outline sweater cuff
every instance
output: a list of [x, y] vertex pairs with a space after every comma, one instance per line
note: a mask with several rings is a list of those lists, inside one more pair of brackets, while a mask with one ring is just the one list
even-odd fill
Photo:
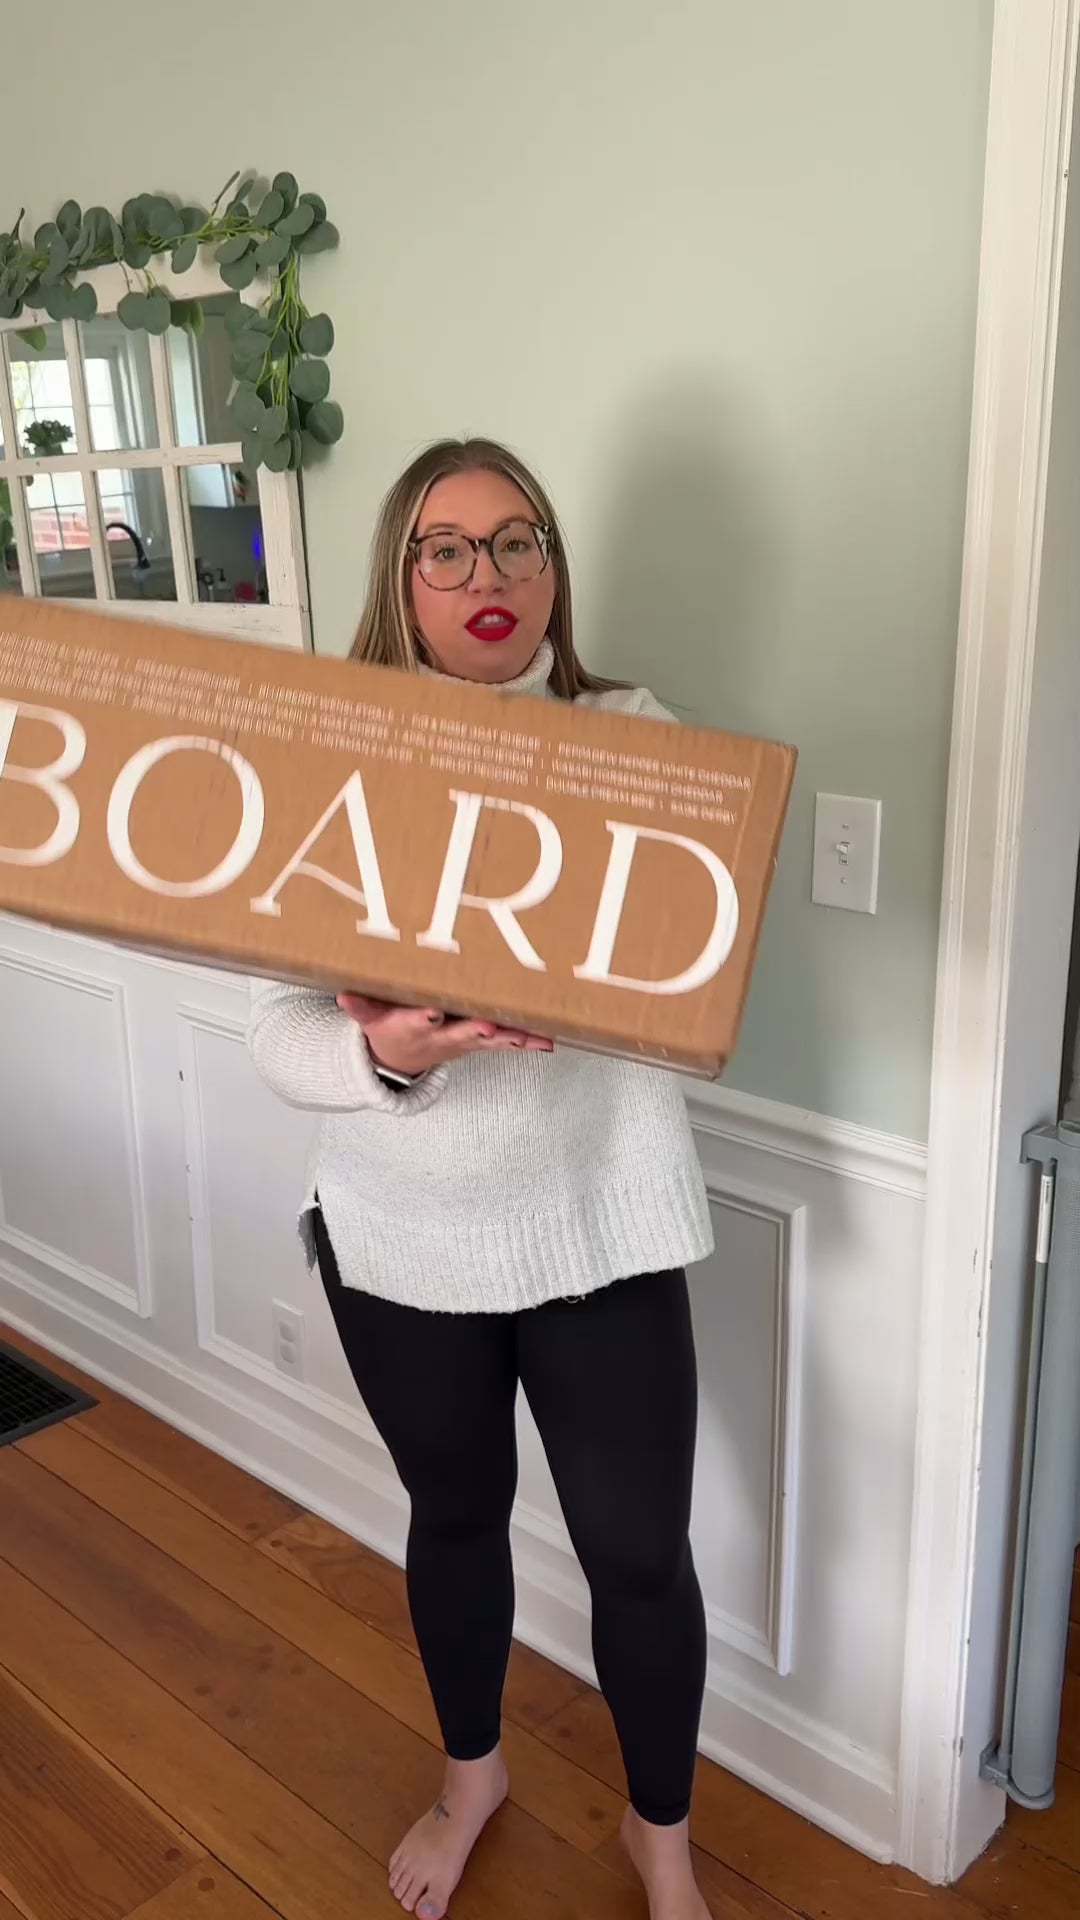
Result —
[[343, 1032], [339, 1068], [357, 1108], [402, 1117], [412, 1116], [430, 1107], [443, 1092], [448, 1078], [448, 1067], [435, 1067], [412, 1087], [397, 1089], [383, 1083], [377, 1074], [364, 1034], [355, 1021], [347, 1018]]

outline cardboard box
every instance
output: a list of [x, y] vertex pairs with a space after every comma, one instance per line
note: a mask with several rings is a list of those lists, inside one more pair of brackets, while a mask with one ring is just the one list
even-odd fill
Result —
[[574, 707], [230, 641], [49, 602], [6, 598], [0, 610], [0, 909], [185, 959], [485, 1017], [571, 1042], [717, 1075], [735, 1045], [793, 774], [795, 752], [777, 744]]

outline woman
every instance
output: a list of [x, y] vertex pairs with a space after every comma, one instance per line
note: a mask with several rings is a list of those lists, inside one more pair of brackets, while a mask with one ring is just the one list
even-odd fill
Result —
[[[249, 1045], [259, 1074], [287, 1102], [326, 1113], [303, 1218], [350, 1368], [412, 1501], [407, 1569], [411, 1610], [447, 1753], [444, 1791], [393, 1855], [390, 1886], [407, 1912], [442, 1917], [477, 1837], [509, 1789], [500, 1747], [500, 1704], [515, 1612], [509, 1529], [516, 1479], [514, 1408], [520, 1383], [542, 1435], [569, 1529], [592, 1592], [595, 1665], [620, 1737], [631, 1795], [622, 1835], [649, 1894], [651, 1920], [709, 1920], [690, 1862], [688, 1815], [705, 1670], [706, 1626], [688, 1536], [696, 1421], [696, 1371], [684, 1268], [712, 1250], [707, 1204], [681, 1092], [674, 1078], [645, 1067], [560, 1048], [522, 1031], [303, 988], [255, 985]], [[591, 677], [574, 655], [567, 562], [554, 513], [537, 480], [503, 447], [477, 440], [436, 444], [412, 463], [385, 500], [375, 538], [369, 591], [353, 653], [358, 659], [626, 713], [662, 715], [652, 696]]]

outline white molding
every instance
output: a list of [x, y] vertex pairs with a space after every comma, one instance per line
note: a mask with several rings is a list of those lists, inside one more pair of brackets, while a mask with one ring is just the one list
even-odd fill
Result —
[[[137, 600], [109, 601], [106, 610], [110, 618], [128, 618], [154, 622], [190, 631], [210, 633], [216, 637], [294, 650], [309, 650], [311, 645], [310, 619], [305, 610], [259, 603], [247, 604]], [[101, 613], [103, 609], [100, 602], [72, 597], [64, 604]]]
[[[265, 1402], [246, 1390], [242, 1384], [209, 1369], [198, 1369], [135, 1328], [119, 1327], [81, 1298], [74, 1298], [0, 1256], [0, 1319], [90, 1374], [105, 1386], [136, 1402], [286, 1495], [331, 1518], [316, 1491], [326, 1475], [345, 1510], [347, 1490], [359, 1483], [383, 1510], [370, 1538], [376, 1549], [399, 1562], [407, 1505], [401, 1485], [383, 1450], [372, 1461], [356, 1448], [339, 1445], [335, 1436], [293, 1420], [285, 1407], [276, 1406], [269, 1422]], [[303, 1462], [310, 1463], [312, 1482], [288, 1475]], [[335, 1423], [351, 1429], [353, 1440], [367, 1440], [354, 1421]], [[238, 1444], [237, 1428], [242, 1423], [244, 1440]]]
[[264, 550], [270, 605], [277, 612], [287, 609], [299, 616], [297, 624], [301, 646], [311, 649], [311, 638], [306, 557], [298, 476], [296, 472], [273, 473], [261, 466], [257, 478]]
[[[197, 1035], [201, 1033], [225, 1038], [237, 1044], [244, 1044], [245, 1026], [241, 1020], [181, 1002], [176, 1008], [181, 1075], [181, 1099], [189, 1200], [196, 1337], [200, 1349], [237, 1369], [262, 1380], [311, 1406], [313, 1389], [285, 1377], [260, 1358], [219, 1335], [216, 1325], [213, 1261], [209, 1215], [209, 1188]], [[317, 1404], [315, 1410], [326, 1415], [329, 1410]]]
[[[24, 593], [28, 584], [30, 593], [35, 597], [40, 594], [40, 583], [29, 508], [24, 487], [9, 488], [10, 511], [14, 530], [21, 579]], [[19, 444], [10, 378], [9, 354], [2, 323], [0, 325], [0, 427], [2, 427], [6, 459], [3, 465], [5, 469]]]
[[[173, 571], [175, 601], [182, 605], [198, 604], [198, 594], [189, 523], [181, 488], [180, 477], [172, 461], [176, 452], [175, 399], [168, 350], [162, 336], [148, 335], [147, 340], [159, 447], [164, 456], [161, 474], [165, 502]], [[99, 588], [98, 598], [111, 598], [113, 594], [102, 594]]]
[[774, 1228], [775, 1251], [773, 1275], [775, 1340], [772, 1389], [772, 1441], [769, 1468], [770, 1487], [767, 1526], [767, 1613], [763, 1628], [739, 1620], [712, 1604], [706, 1607], [711, 1635], [785, 1676], [792, 1671], [799, 1515], [798, 1508], [806, 1266], [807, 1206], [772, 1190], [738, 1182], [725, 1175], [723, 1180], [707, 1178], [707, 1195], [714, 1204], [763, 1220]]
[[[206, 299], [228, 295], [229, 291], [210, 255], [210, 249], [206, 249], [185, 275], [174, 275], [170, 260], [164, 255], [154, 256], [153, 281], [174, 299]], [[91, 269], [87, 274], [75, 274], [76, 285], [85, 281], [93, 286], [97, 296], [98, 312], [104, 314], [116, 311], [120, 300], [131, 287], [128, 270], [118, 262]], [[27, 307], [20, 317], [0, 320], [0, 334], [17, 331], [33, 324], [53, 324], [44, 308], [36, 309]], [[258, 274], [248, 295], [260, 300], [270, 291], [272, 283], [270, 275]], [[28, 231], [33, 229], [33, 219], [27, 221]]]
[[[160, 443], [153, 447], [96, 450], [88, 445], [85, 452], [51, 455], [5, 457], [2, 464], [5, 477], [14, 474], [30, 477], [43, 473], [91, 473], [109, 469], [109, 463], [134, 471], [158, 471], [205, 465], [240, 464], [242, 456], [241, 441], [181, 446], [166, 441], [170, 423], [166, 413], [166, 425], [159, 429]], [[171, 390], [156, 378], [154, 383], [155, 405], [165, 408], [165, 396]], [[149, 336], [151, 346], [160, 346], [160, 339]], [[64, 322], [65, 328], [76, 323]], [[72, 368], [80, 364], [73, 359]]]
[[65, 947], [76, 945], [99, 959], [103, 955], [114, 960], [166, 971], [176, 976], [198, 982], [215, 991], [223, 989], [242, 996], [246, 1008], [248, 994], [247, 975], [240, 972], [228, 972], [189, 960], [175, 959], [138, 948], [125, 946], [98, 936], [53, 928], [46, 923], [24, 918], [6, 911], [0, 911], [0, 929], [8, 928], [41, 940], [61, 940]]
[[998, 1156], [1004, 1030], [1025, 775], [1066, 189], [1080, 0], [996, 0], [994, 19], [969, 480], [949, 789], [932, 1081], [924, 1295], [920, 1348], [915, 1496], [901, 1745], [897, 1856], [931, 1882], [954, 1878], [1000, 1823], [1004, 1798], [977, 1780], [961, 1807], [961, 1763], [984, 1405], [985, 1345]]
[[722, 1084], [685, 1083], [691, 1119], [696, 1133], [712, 1136], [897, 1193], [921, 1199], [925, 1193], [927, 1154], [922, 1144], [838, 1119], [742, 1092]]
[[[294, 1385], [273, 1374], [279, 1401], [269, 1421], [265, 1402], [236, 1379], [196, 1369], [132, 1330], [118, 1329], [81, 1299], [73, 1301], [29, 1274], [0, 1259], [0, 1305], [8, 1323], [244, 1469], [401, 1564], [408, 1504], [396, 1476], [368, 1447], [368, 1437], [348, 1410], [326, 1396], [309, 1396], [335, 1409], [334, 1426], [353, 1438], [352, 1446], [291, 1415], [280, 1399], [281, 1387]], [[871, 1857], [887, 1859], [892, 1840], [895, 1776], [886, 1758], [868, 1753], [827, 1726], [790, 1707], [753, 1679], [710, 1657], [700, 1750]], [[589, 1650], [589, 1612], [586, 1588], [547, 1517], [519, 1502], [514, 1521], [518, 1608], [515, 1630], [525, 1643], [595, 1685]]]
[[360, 1400], [344, 1402], [304, 1381], [280, 1373], [270, 1361], [218, 1331], [215, 1308], [215, 1281], [209, 1213], [209, 1185], [198, 1046], [199, 1033], [221, 1038], [243, 1047], [246, 1023], [237, 1018], [181, 1002], [176, 1008], [181, 1079], [181, 1098], [190, 1219], [196, 1342], [200, 1351], [233, 1372], [255, 1382], [348, 1435], [358, 1438], [388, 1460], [381, 1438]]
[[26, 973], [109, 1004], [122, 1071], [124, 1137], [126, 1150], [136, 1282], [134, 1287], [11, 1225], [6, 1216], [2, 1184], [0, 1180], [0, 1242], [102, 1296], [140, 1318], [149, 1318], [152, 1310], [147, 1218], [139, 1140], [135, 1117], [135, 1082], [124, 983], [88, 973], [0, 945], [0, 968]]
[[[921, 1200], [925, 1192], [927, 1154], [919, 1143], [716, 1084], [684, 1081], [693, 1130], [701, 1140], [716, 1139]], [[157, 968], [246, 994], [246, 975], [105, 942], [97, 937], [64, 930], [63, 940], [113, 953], [130, 962]], [[42, 924], [0, 912], [0, 924], [41, 933]], [[138, 604], [125, 602], [110, 607], [110, 612], [140, 614]], [[199, 612], [195, 607], [169, 611], [171, 620]], [[182, 1010], [201, 1020], [205, 1012], [191, 1006]], [[259, 610], [272, 616], [274, 608]], [[230, 610], [218, 607], [217, 615]]]

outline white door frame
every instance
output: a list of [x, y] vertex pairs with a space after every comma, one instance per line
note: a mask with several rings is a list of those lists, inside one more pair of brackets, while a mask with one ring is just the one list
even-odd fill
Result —
[[[1054, 773], [1040, 764], [1031, 716], [1065, 206], [1080, 0], [997, 0], [994, 11], [969, 478], [949, 785], [932, 1085], [911, 1572], [900, 1763], [897, 1856], [930, 1881], [953, 1880], [989, 1839], [1004, 1815], [1003, 1795], [980, 1780], [971, 1729], [995, 1721], [996, 1663], [977, 1659], [979, 1636], [1000, 1635], [1001, 1594], [977, 1605], [980, 1501], [1005, 1503], [1007, 1487], [982, 1477], [988, 1442], [1013, 1424], [1015, 1407], [987, 1390], [987, 1326], [1008, 1275], [991, 1276], [1001, 1154], [1019, 1158], [1019, 1143], [1000, 1137], [1018, 892], [1024, 870], [1024, 801]], [[1075, 873], [1053, 876], [1070, 898]]]

